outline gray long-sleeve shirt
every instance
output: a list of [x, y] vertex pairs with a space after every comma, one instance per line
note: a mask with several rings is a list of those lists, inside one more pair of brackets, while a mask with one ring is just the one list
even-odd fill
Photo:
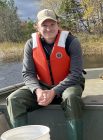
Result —
[[[69, 55], [71, 59], [70, 66], [70, 74], [62, 81], [57, 85], [51, 88], [55, 91], [56, 94], [60, 94], [67, 88], [73, 85], [79, 85], [83, 86], [84, 82], [84, 79], [82, 75], [83, 66], [82, 57], [82, 52], [81, 48], [80, 43], [77, 38], [73, 38], [73, 39], [70, 44], [69, 36], [70, 38], [69, 34], [66, 40], [66, 51], [68, 55]], [[42, 88], [40, 82], [38, 81], [35, 67], [32, 55], [33, 41], [32, 39], [29, 39], [26, 43], [24, 50], [23, 68], [22, 73], [25, 84], [25, 85], [29, 87], [32, 93], [38, 88]], [[44, 46], [44, 50], [46, 54], [48, 60], [50, 55], [54, 44], [47, 44], [44, 39], [41, 39], [42, 45]]]

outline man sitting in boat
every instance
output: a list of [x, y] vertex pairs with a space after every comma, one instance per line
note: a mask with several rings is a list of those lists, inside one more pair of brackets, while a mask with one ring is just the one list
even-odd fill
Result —
[[72, 140], [82, 140], [82, 121], [81, 98], [84, 87], [85, 80], [82, 74], [83, 67], [82, 60], [82, 51], [80, 45], [80, 43], [77, 38], [67, 31], [60, 30], [58, 21], [57, 17], [53, 11], [48, 9], [44, 9], [37, 13], [37, 28], [38, 32], [32, 34], [32, 38], [28, 40], [25, 46], [24, 51], [23, 68], [22, 73], [25, 84], [25, 86], [17, 90], [9, 95], [7, 99], [7, 108], [11, 123], [13, 128], [16, 127], [26, 125], [28, 124], [27, 115], [28, 112], [47, 106], [51, 104], [59, 103], [62, 107], [66, 117], [67, 125], [72, 127]]

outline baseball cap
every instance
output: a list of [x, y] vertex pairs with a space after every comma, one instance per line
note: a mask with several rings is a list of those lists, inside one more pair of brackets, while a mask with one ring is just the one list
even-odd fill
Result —
[[51, 19], [57, 22], [57, 19], [55, 13], [51, 10], [47, 9], [43, 9], [45, 10], [41, 10], [39, 13], [38, 11], [37, 18], [38, 23], [42, 24], [45, 20], [50, 19]]

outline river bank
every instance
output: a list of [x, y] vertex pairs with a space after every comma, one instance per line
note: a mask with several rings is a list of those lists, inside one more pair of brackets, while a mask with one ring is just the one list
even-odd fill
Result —
[[18, 62], [22, 60], [23, 55], [23, 51], [25, 43], [24, 42], [22, 43], [8, 42], [2, 42], [4, 43], [0, 43], [0, 61], [6, 62], [4, 61], [9, 62], [13, 61], [17, 62], [18, 60]]
[[80, 40], [83, 53], [83, 55], [87, 56], [90, 55], [103, 55], [103, 35], [99, 36], [101, 35], [93, 35], [92, 33], [92, 35], [84, 33], [80, 34], [80, 33], [76, 35], [79, 39]]
[[[103, 55], [103, 36], [92, 35], [84, 34], [76, 34], [76, 35], [80, 41], [83, 52], [83, 55], [86, 56], [99, 55]], [[25, 44], [25, 42], [20, 43], [10, 42], [3, 42], [5, 43], [0, 43], [0, 60], [3, 61], [21, 61], [23, 56], [23, 51]]]

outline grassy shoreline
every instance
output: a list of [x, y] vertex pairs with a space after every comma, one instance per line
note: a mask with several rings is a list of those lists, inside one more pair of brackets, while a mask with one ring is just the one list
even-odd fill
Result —
[[[80, 40], [83, 52], [83, 55], [89, 55], [87, 56], [94, 55], [103, 55], [103, 36], [99, 37], [95, 35], [81, 34], [76, 34], [76, 35], [79, 39]], [[19, 43], [7, 42], [3, 42], [5, 43], [0, 43], [0, 61], [21, 61], [23, 57], [23, 51], [25, 43], [26, 42]]]
[[103, 34], [102, 36], [92, 35], [84, 34], [80, 34], [76, 36], [79, 38], [79, 39], [81, 43], [83, 54], [84, 55], [103, 55]]
[[25, 43], [21, 43], [7, 42], [3, 42], [5, 43], [0, 43], [0, 60], [3, 61], [9, 62], [10, 61], [21, 61], [23, 56], [23, 51]]

